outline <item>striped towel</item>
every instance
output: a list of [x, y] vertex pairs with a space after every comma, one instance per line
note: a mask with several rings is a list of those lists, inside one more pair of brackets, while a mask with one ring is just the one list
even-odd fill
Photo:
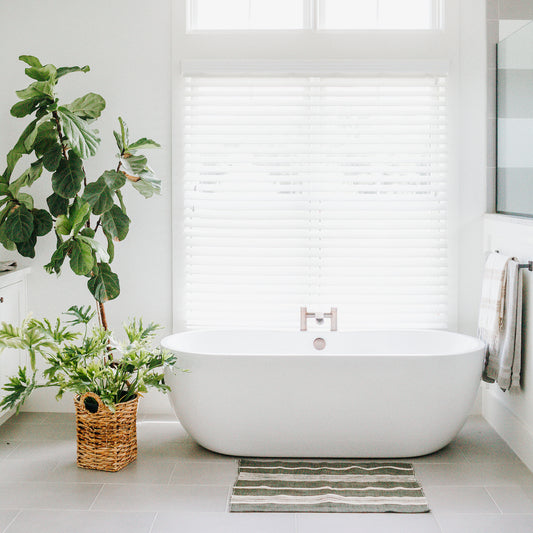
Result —
[[415, 478], [412, 464], [393, 462], [362, 462], [350, 460], [288, 460], [243, 459], [239, 460], [239, 474], [231, 495], [230, 512], [381, 512], [418, 513], [429, 511], [427, 502], [421, 487]]
[[520, 378], [521, 354], [522, 280], [518, 262], [513, 258], [496, 253], [491, 253], [487, 259], [483, 282], [478, 327], [478, 335], [487, 345], [487, 350], [483, 375], [483, 380], [490, 383], [497, 382], [500, 387], [505, 390], [519, 386]]

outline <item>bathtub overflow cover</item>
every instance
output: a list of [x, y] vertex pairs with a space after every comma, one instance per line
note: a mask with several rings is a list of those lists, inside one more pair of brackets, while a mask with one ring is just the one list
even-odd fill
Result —
[[326, 345], [326, 341], [322, 338], [319, 337], [314, 340], [313, 343], [314, 348], [318, 350], [322, 350], [324, 349]]

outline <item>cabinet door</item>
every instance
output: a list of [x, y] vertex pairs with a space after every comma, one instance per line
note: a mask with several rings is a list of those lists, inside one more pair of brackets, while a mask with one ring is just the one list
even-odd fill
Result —
[[[20, 325], [21, 315], [22, 282], [19, 282], [0, 288], [0, 322], [5, 322], [16, 325]], [[20, 363], [20, 351], [13, 349], [5, 349], [0, 354], [0, 387], [6, 383], [7, 378], [16, 374]], [[0, 398], [4, 397], [6, 393], [0, 389]]]

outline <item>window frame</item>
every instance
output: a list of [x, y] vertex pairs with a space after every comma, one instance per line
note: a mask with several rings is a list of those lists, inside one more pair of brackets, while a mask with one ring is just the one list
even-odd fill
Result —
[[241, 34], [274, 33], [312, 32], [323, 33], [363, 33], [367, 32], [388, 33], [418, 32], [431, 33], [444, 31], [446, 21], [445, 8], [447, 0], [432, 0], [434, 8], [434, 15], [433, 26], [430, 28], [419, 29], [405, 28], [393, 29], [381, 28], [359, 29], [333, 29], [325, 28], [323, 23], [324, 19], [325, 5], [326, 0], [301, 0], [303, 4], [303, 19], [301, 28], [287, 29], [266, 28], [264, 29], [202, 29], [196, 27], [196, 0], [186, 0], [186, 34]]
[[350, 62], [359, 69], [374, 68], [392, 63], [402, 68], [408, 63], [426, 64], [438, 62], [448, 65], [450, 139], [448, 233], [449, 237], [449, 329], [456, 329], [458, 321], [459, 255], [460, 241], [454, 237], [467, 216], [462, 219], [458, 170], [465, 144], [460, 129], [470, 108], [462, 107], [461, 82], [461, 24], [460, 14], [462, 10], [460, 0], [445, 0], [445, 23], [441, 30], [361, 31], [280, 31], [273, 30], [243, 31], [187, 31], [187, 0], [176, 0], [173, 4], [173, 62], [172, 66], [173, 134], [172, 164], [173, 170], [172, 216], [173, 252], [173, 322], [175, 331], [183, 331], [185, 327], [183, 288], [185, 279], [183, 205], [183, 192], [180, 184], [184, 162], [182, 127], [184, 120], [181, 104], [183, 93], [182, 75], [187, 64], [194, 60], [197, 70], [217, 68], [224, 73], [238, 64], [261, 68], [260, 64], [281, 60], [291, 61], [296, 67], [310, 61], [327, 64], [334, 70], [343, 62]]

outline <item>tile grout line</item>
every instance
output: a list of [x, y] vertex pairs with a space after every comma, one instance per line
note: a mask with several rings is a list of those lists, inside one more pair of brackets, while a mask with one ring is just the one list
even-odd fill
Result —
[[177, 461], [176, 461], [173, 466], [170, 472], [170, 474], [168, 478], [167, 485], [171, 485], [171, 480], [172, 482], [173, 475], [177, 467], [178, 463]]
[[106, 484], [107, 483], [103, 483], [100, 489], [96, 495], [93, 501], [89, 507], [88, 510], [91, 511], [99, 496], [102, 492]]
[[152, 533], [153, 529], [159, 513], [159, 511], [156, 511], [153, 518], [152, 522], [148, 531], [148, 533]]
[[6, 527], [7, 528], [3, 529], [3, 533], [6, 533], [14, 522], [22, 512], [22, 508], [21, 510], [20, 508], [13, 518]]
[[488, 495], [491, 500], [493, 501], [496, 506], [496, 507], [501, 514], [504, 514], [502, 510], [488, 489], [487, 486], [484, 486], [483, 488]]
[[294, 513], [293, 518], [293, 525], [294, 531], [295, 533], [299, 533], [299, 523], [297, 515], [297, 513]]

